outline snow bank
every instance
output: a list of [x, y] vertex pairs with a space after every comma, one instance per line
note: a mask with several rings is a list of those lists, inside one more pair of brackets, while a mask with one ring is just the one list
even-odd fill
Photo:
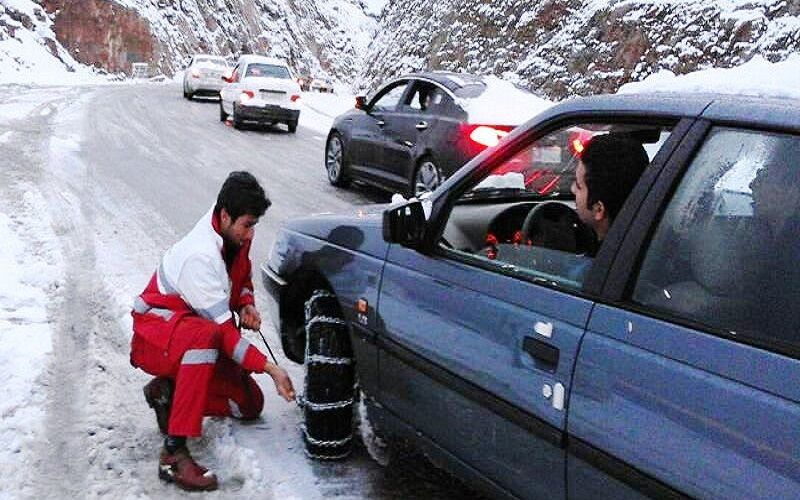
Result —
[[309, 128], [317, 132], [325, 134], [329, 132], [335, 117], [353, 108], [355, 101], [355, 97], [349, 94], [339, 93], [335, 94], [329, 93], [306, 92], [302, 94], [300, 102], [303, 107], [300, 117], [299, 122], [302, 126]]
[[726, 69], [715, 68], [698, 71], [678, 76], [669, 71], [661, 71], [641, 81], [627, 84], [620, 88], [619, 93], [686, 92], [714, 92], [726, 94], [786, 98], [800, 98], [800, 55], [796, 54], [781, 62], [772, 63], [759, 56], [740, 66]]
[[457, 99], [458, 104], [467, 111], [470, 123], [494, 125], [511, 125], [515, 126], [523, 123], [555, 103], [522, 90], [511, 83], [494, 76], [487, 76], [482, 79], [488, 85], [485, 91], [475, 98], [461, 98]]
[[[47, 364], [47, 359], [52, 350], [52, 332], [47, 313], [48, 300], [47, 289], [56, 286], [61, 277], [60, 256], [51, 244], [37, 245], [22, 240], [20, 234], [35, 234], [40, 238], [47, 230], [45, 221], [38, 227], [32, 227], [29, 217], [24, 224], [4, 214], [0, 213], [0, 277], [0, 378], [3, 382], [0, 386], [0, 442], [5, 443], [0, 449], [0, 460], [6, 477], [0, 484], [0, 498], [7, 492], [24, 493], [27, 484], [25, 470], [35, 458], [31, 453], [30, 446], [42, 431], [45, 399], [44, 389], [35, 382]], [[24, 205], [34, 211], [43, 210], [46, 204], [32, 189], [25, 196]]]

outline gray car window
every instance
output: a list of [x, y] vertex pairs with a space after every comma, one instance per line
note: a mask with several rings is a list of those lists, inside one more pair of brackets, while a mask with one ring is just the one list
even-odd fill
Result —
[[245, 77], [264, 77], [284, 79], [292, 79], [288, 69], [284, 66], [261, 63], [252, 63], [247, 66]]
[[385, 89], [378, 95], [377, 100], [374, 101], [371, 106], [371, 110], [376, 111], [387, 111], [394, 110], [405, 92], [408, 82], [406, 81], [396, 83], [392, 86]]
[[725, 128], [714, 129], [693, 161], [661, 220], [644, 259], [632, 296], [633, 301], [662, 313], [706, 326], [737, 338], [791, 349], [800, 347], [800, 280], [800, 193], [800, 138], [795, 136]]

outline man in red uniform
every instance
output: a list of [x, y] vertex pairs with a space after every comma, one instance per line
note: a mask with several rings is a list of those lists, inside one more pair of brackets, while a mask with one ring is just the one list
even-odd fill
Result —
[[255, 225], [271, 203], [255, 178], [247, 172], [232, 172], [221, 187], [216, 203], [185, 237], [167, 251], [143, 293], [136, 298], [132, 313], [134, 334], [131, 343], [131, 364], [156, 377], [144, 387], [145, 399], [155, 411], [159, 428], [166, 438], [159, 462], [159, 477], [188, 490], [213, 490], [217, 488], [217, 476], [193, 460], [186, 446], [186, 438], [200, 436], [203, 416], [227, 416], [243, 419], [256, 419], [263, 408], [263, 394], [250, 373], [267, 373], [272, 377], [278, 394], [289, 402], [294, 398], [294, 390], [285, 370], [269, 362], [261, 352], [240, 335], [233, 313], [238, 313], [242, 327], [253, 330], [260, 329], [261, 319], [255, 307], [249, 253]]

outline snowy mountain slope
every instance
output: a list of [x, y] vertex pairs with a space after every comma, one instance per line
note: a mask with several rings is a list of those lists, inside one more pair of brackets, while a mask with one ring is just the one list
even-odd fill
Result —
[[[41, 0], [41, 5], [31, 0], [2, 0], [0, 14], [0, 81], [9, 81], [11, 72], [35, 70], [31, 61], [49, 57], [61, 62], [66, 71], [77, 66], [76, 62], [99, 67], [113, 73], [130, 73], [132, 62], [151, 62], [151, 72], [171, 75], [180, 70], [190, 55], [196, 52], [208, 52], [234, 56], [250, 52], [272, 55], [288, 60], [298, 73], [343, 77], [358, 73], [378, 23], [372, 14], [382, 8], [381, 0], [366, 3], [358, 0], [329, 0], [325, 2], [310, 0], [119, 0], [112, 2], [101, 0]], [[46, 49], [36, 50], [37, 45]]]
[[363, 87], [398, 73], [426, 68], [502, 75], [553, 98], [562, 98], [569, 95], [614, 91], [626, 82], [639, 80], [662, 69], [679, 74], [703, 68], [736, 66], [759, 54], [771, 61], [782, 60], [800, 48], [800, 3], [796, 0], [725, 0], [710, 2], [703, 0], [549, 0], [533, 4], [525, 0], [444, 0], [433, 3], [417, 0], [393, 0], [384, 9], [377, 36], [370, 48], [366, 73], [360, 78]]

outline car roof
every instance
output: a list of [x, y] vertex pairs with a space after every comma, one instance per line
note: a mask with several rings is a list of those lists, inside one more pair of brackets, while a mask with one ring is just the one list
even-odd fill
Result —
[[709, 93], [676, 93], [660, 92], [644, 94], [609, 94], [575, 98], [564, 101], [546, 110], [537, 117], [537, 121], [565, 113], [590, 115], [599, 112], [607, 112], [611, 114], [639, 116], [644, 115], [663, 118], [702, 117], [722, 124], [755, 126], [761, 128], [800, 129], [800, 100], [787, 98], [774, 98], [766, 96], [745, 96]]
[[249, 55], [243, 55], [239, 57], [239, 62], [248, 64], [253, 63], [259, 63], [276, 65], [288, 67], [285, 61], [280, 59], [257, 55], [247, 54]]
[[472, 84], [483, 84], [482, 77], [473, 74], [442, 71], [430, 71], [428, 72], [411, 73], [399, 77], [393, 80], [413, 78], [430, 80], [453, 92], [462, 87]]

